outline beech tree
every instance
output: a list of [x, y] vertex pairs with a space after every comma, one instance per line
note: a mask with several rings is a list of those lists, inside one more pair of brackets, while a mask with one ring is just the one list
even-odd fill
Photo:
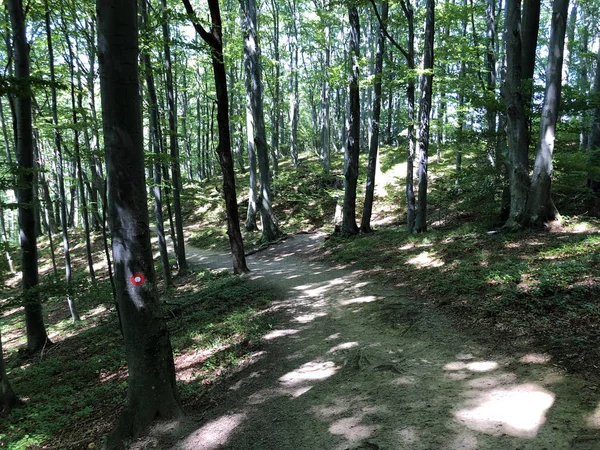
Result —
[[234, 273], [241, 274], [249, 272], [245, 258], [243, 241], [240, 229], [235, 182], [233, 157], [231, 151], [231, 144], [229, 120], [229, 112], [226, 71], [223, 59], [223, 49], [222, 24], [218, 0], [209, 0], [212, 27], [210, 33], [205, 30], [195, 18], [194, 10], [188, 0], [182, 0], [188, 14], [192, 19], [195, 29], [202, 38], [211, 48], [211, 56], [213, 67], [215, 85], [217, 93], [218, 113], [219, 143], [216, 149], [219, 155], [223, 178], [223, 191], [226, 203], [228, 234], [232, 253]]
[[244, 35], [244, 54], [246, 74], [247, 97], [250, 101], [250, 108], [254, 133], [252, 137], [258, 165], [260, 180], [260, 189], [258, 195], [258, 200], [262, 229], [262, 242], [274, 242], [281, 234], [272, 206], [271, 199], [272, 195], [271, 190], [269, 162], [264, 116], [263, 99], [263, 84], [260, 57], [261, 52], [257, 32], [257, 12], [255, 0], [241, 0], [240, 3], [243, 15], [242, 20]]
[[9, 0], [7, 4], [13, 35], [15, 72], [14, 73], [16, 86], [14, 119], [17, 162], [17, 190], [19, 231], [21, 251], [21, 266], [27, 341], [27, 348], [29, 352], [38, 352], [50, 343], [45, 328], [42, 312], [42, 306], [36, 287], [39, 281], [38, 268], [38, 258], [36, 238], [36, 219], [33, 205], [34, 193], [34, 176], [32, 115], [31, 108], [31, 84], [28, 46], [26, 38], [26, 26], [21, 0]]
[[356, 223], [356, 192], [359, 167], [360, 139], [360, 101], [359, 82], [360, 32], [359, 14], [356, 5], [348, 8], [350, 29], [350, 42], [349, 63], [350, 67], [349, 92], [349, 115], [347, 137], [348, 141], [345, 149], [344, 170], [345, 179], [344, 186], [344, 197], [342, 215], [341, 234], [346, 235], [353, 235], [358, 233], [359, 229]]
[[381, 22], [378, 35], [375, 65], [375, 70], [373, 110], [369, 147], [369, 151], [365, 199], [361, 221], [361, 232], [372, 232], [370, 224], [374, 194], [376, 167], [379, 143], [381, 107], [383, 60], [385, 49], [385, 41], [384, 28], [388, 18], [388, 6], [387, 1], [383, 1], [381, 8]]
[[108, 185], [109, 213], [117, 299], [125, 344], [128, 369], [128, 387], [127, 402], [118, 424], [109, 437], [106, 445], [108, 449], [120, 447], [122, 439], [140, 436], [155, 418], [169, 419], [182, 414], [176, 387], [173, 356], [167, 327], [163, 317], [156, 287], [148, 217], [143, 158], [143, 137], [138, 72], [138, 25], [136, 0], [98, 0], [96, 4], [97, 12], [102, 113]]
[[435, 4], [434, 0], [427, 0], [426, 5], [423, 69], [424, 73], [421, 77], [421, 99], [419, 113], [418, 168], [418, 196], [417, 213], [415, 221], [415, 232], [423, 232], [427, 230], [427, 217], [428, 161], [429, 135], [432, 92], [434, 47], [434, 24]]
[[553, 156], [556, 134], [556, 130], [562, 86], [562, 70], [567, 19], [569, 0], [554, 0], [553, 6], [548, 59], [546, 70], [546, 83], [544, 101], [541, 116], [540, 130], [538, 147], [531, 182], [531, 191], [528, 198], [528, 219], [531, 225], [538, 226], [550, 221], [555, 220], [558, 216], [558, 212], [551, 197], [551, 187], [553, 172]]
[[14, 407], [19, 406], [21, 402], [14, 392], [9, 382], [4, 361], [1, 334], [0, 336], [0, 417], [9, 414]]

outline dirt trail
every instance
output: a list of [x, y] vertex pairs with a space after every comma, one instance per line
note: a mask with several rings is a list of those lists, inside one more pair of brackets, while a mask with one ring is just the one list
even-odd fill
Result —
[[[556, 370], [545, 354], [508, 354], [484, 348], [453, 328], [447, 319], [406, 293], [349, 271], [330, 267], [307, 258], [323, 238], [318, 235], [300, 235], [248, 258], [252, 281], [278, 293], [281, 299], [272, 306], [279, 318], [276, 327], [264, 337], [264, 348], [249, 365], [235, 375], [220, 392], [213, 407], [173, 429], [154, 430], [158, 441], [145, 441], [144, 447], [156, 446], [183, 450], [236, 449], [278, 450], [327, 449], [549, 449], [600, 449], [600, 393], [577, 378]], [[189, 262], [199, 267], [230, 268], [230, 257], [189, 248]]]

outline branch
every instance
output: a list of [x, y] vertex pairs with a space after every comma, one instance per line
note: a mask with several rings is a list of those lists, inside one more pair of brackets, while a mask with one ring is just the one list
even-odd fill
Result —
[[390, 42], [403, 54], [407, 61], [410, 59], [407, 51], [405, 51], [403, 47], [395, 41], [393, 37], [388, 33], [387, 28], [383, 23], [374, 0], [370, 0], [374, 10], [381, 29]]
[[190, 0], [182, 0], [187, 13], [195, 29], [205, 42], [214, 49], [216, 49], [218, 44], [214, 36], [205, 30], [203, 26], [195, 20], [196, 15], [189, 1]]

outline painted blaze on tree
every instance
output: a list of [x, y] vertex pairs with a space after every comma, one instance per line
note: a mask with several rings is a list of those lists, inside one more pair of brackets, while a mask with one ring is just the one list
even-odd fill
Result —
[[147, 206], [143, 160], [143, 138], [138, 73], [138, 50], [137, 5], [136, 0], [98, 0], [97, 4], [101, 92], [106, 163], [108, 182], [109, 215], [111, 227], [118, 307], [123, 329], [128, 367], [128, 391], [127, 406], [118, 425], [109, 438], [106, 448], [118, 448], [122, 439], [139, 436], [155, 418], [171, 418], [182, 414], [175, 384], [175, 371], [168, 331], [162, 315], [155, 282]]

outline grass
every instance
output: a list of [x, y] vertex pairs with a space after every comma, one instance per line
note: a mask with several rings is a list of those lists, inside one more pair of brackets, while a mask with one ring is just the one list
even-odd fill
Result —
[[[102, 436], [109, 432], [125, 403], [127, 388], [127, 372], [124, 349], [112, 300], [111, 288], [104, 271], [97, 271], [99, 282], [92, 284], [87, 280], [82, 248], [74, 248], [74, 259], [78, 264], [71, 289], [83, 320], [73, 325], [65, 304], [66, 290], [62, 278], [51, 275], [51, 270], [43, 276], [38, 291], [42, 297], [48, 332], [54, 344], [31, 359], [19, 350], [25, 345], [23, 316], [18, 295], [18, 278], [8, 279], [2, 293], [0, 322], [9, 377], [14, 390], [25, 402], [24, 406], [16, 409], [0, 422], [0, 447], [14, 450], [48, 446], [62, 448], [98, 447]], [[183, 404], [189, 409], [197, 406], [212, 383], [234, 370], [259, 348], [260, 337], [271, 327], [272, 317], [261, 313], [270, 303], [271, 297], [244, 279], [226, 272], [194, 271], [176, 278], [174, 289], [162, 292], [163, 310], [170, 330], [177, 374], [177, 382]], [[99, 248], [94, 260], [101, 260], [102, 254]]]
[[326, 242], [326, 258], [334, 262], [362, 269], [372, 276], [377, 276], [434, 304], [451, 314], [462, 328], [483, 334], [496, 331], [491, 339], [526, 337], [554, 355], [557, 361], [570, 369], [591, 374], [595, 371], [595, 362], [600, 356], [600, 335], [598, 325], [600, 319], [600, 222], [588, 219], [588, 232], [578, 233], [572, 232], [582, 228], [580, 222], [574, 218], [569, 226], [555, 232], [507, 234], [489, 234], [477, 227], [468, 225], [458, 228], [435, 231], [422, 235], [411, 235], [400, 229], [384, 229], [372, 234], [349, 239], [333, 237]]

